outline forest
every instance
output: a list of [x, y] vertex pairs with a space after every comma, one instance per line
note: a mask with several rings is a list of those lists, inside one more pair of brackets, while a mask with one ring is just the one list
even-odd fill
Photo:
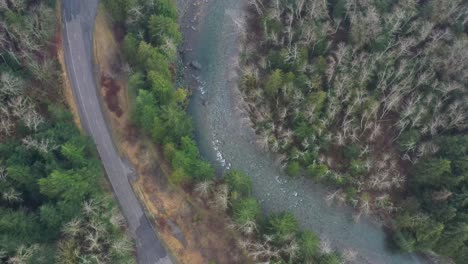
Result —
[[74, 124], [72, 114], [67, 110], [62, 92], [62, 73], [56, 55], [60, 33], [57, 23], [55, 1], [27, 1], [7, 0], [0, 2], [0, 262], [12, 264], [35, 263], [135, 263], [133, 241], [125, 234], [125, 220], [119, 211], [106, 181], [97, 153], [91, 140], [83, 135]]
[[364, 215], [371, 215], [393, 230], [393, 240], [400, 250], [406, 252], [422, 252], [448, 256], [458, 263], [465, 263], [468, 258], [468, 139], [467, 133], [468, 95], [467, 83], [468, 71], [468, 2], [460, 0], [443, 1], [387, 0], [250, 0], [248, 8], [248, 25], [242, 57], [240, 88], [251, 119], [259, 138], [258, 145], [265, 150], [277, 153], [281, 164], [291, 177], [303, 175], [330, 186], [333, 190], [324, 198], [330, 203], [352, 205], [355, 209], [355, 220]]
[[185, 111], [191, 93], [187, 88], [175, 87], [177, 77], [178, 49], [182, 39], [178, 21], [178, 14], [175, 4], [172, 0], [149, 1], [145, 0], [106, 0], [104, 5], [119, 27], [123, 28], [126, 33], [122, 43], [122, 50], [130, 66], [129, 89], [138, 92], [133, 106], [132, 121], [163, 150], [164, 158], [172, 165], [172, 173], [168, 180], [175, 185], [180, 185], [192, 190], [195, 195], [207, 201], [212, 207], [229, 214], [234, 228], [239, 231], [238, 246], [245, 250], [252, 260], [279, 263], [306, 263], [339, 264], [343, 258], [352, 259], [356, 257], [356, 253], [351, 251], [339, 254], [332, 249], [329, 241], [320, 241], [319, 237], [310, 231], [300, 231], [298, 222], [291, 213], [285, 212], [268, 216], [263, 215], [259, 203], [252, 195], [252, 184], [250, 178], [241, 171], [231, 170], [224, 175], [223, 179], [215, 178], [215, 171], [211, 164], [202, 158], [194, 138], [192, 121]]

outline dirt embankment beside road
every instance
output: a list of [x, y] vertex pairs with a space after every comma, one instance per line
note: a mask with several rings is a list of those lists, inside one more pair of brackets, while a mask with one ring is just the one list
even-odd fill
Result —
[[120, 30], [112, 27], [109, 18], [101, 7], [97, 16], [94, 37], [95, 58], [99, 75], [97, 79], [100, 84], [100, 91], [102, 98], [102, 104], [113, 134], [114, 140], [119, 150], [134, 166], [138, 175], [133, 184], [137, 194], [152, 217], [152, 221], [160, 236], [171, 253], [180, 263], [195, 264], [218, 263], [249, 263], [244, 254], [236, 245], [234, 231], [228, 228], [227, 215], [214, 210], [182, 188], [170, 184], [167, 180], [171, 172], [169, 164], [164, 160], [159, 147], [154, 145], [145, 135], [140, 134], [137, 128], [131, 125], [130, 115], [133, 95], [127, 85], [129, 70], [120, 51]]

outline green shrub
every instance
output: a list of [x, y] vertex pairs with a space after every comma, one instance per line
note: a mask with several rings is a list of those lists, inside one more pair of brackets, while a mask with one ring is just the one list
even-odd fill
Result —
[[225, 181], [228, 185], [231, 191], [231, 192], [235, 192], [241, 195], [242, 196], [247, 196], [251, 194], [252, 190], [252, 182], [250, 178], [244, 173], [240, 171], [234, 170], [232, 170], [227, 173], [224, 176]]
[[264, 21], [263, 22], [268, 31], [276, 34], [280, 33], [283, 29], [282, 30], [282, 25], [280, 21], [277, 19], [264, 19]]
[[103, 2], [106, 8], [106, 9], [116, 21], [120, 23], [124, 23], [127, 19], [128, 11], [136, 2], [135, 0], [104, 0]]
[[188, 183], [190, 180], [190, 178], [186, 173], [183, 168], [176, 168], [171, 174], [170, 178], [170, 182], [176, 185], [179, 185], [184, 183]]
[[256, 221], [260, 216], [261, 212], [260, 207], [256, 199], [252, 198], [245, 198], [238, 201], [236, 201], [233, 205], [233, 214], [234, 222], [239, 225], [244, 225], [249, 222], [256, 222]]
[[161, 53], [160, 49], [159, 49], [144, 41], [141, 41], [138, 46], [137, 53], [135, 57], [136, 65], [135, 63], [136, 68], [140, 69], [140, 70], [149, 72], [151, 71], [155, 71], [167, 78], [171, 78], [171, 74], [169, 68], [169, 62], [174, 58], [168, 58], [165, 54]]
[[164, 142], [172, 142], [176, 144], [180, 144], [182, 138], [188, 138], [192, 137], [193, 130], [193, 126], [192, 121], [185, 111], [175, 104], [171, 104], [163, 107], [159, 113], [159, 115], [163, 123], [164, 130], [166, 131]]
[[416, 241], [411, 237], [408, 236], [410, 235], [406, 235], [400, 231], [398, 231], [393, 234], [393, 240], [397, 247], [404, 252], [413, 252], [414, 250], [414, 245]]
[[438, 155], [443, 156], [451, 160], [455, 160], [464, 159], [468, 153], [468, 135], [459, 135], [455, 136], [446, 136], [436, 139], [436, 142], [435, 142], [440, 149], [437, 153]]
[[360, 153], [360, 149], [359, 145], [355, 144], [348, 144], [344, 149], [344, 156], [349, 160], [357, 159], [358, 158]]
[[176, 6], [173, 1], [169, 0], [157, 0], [156, 3], [156, 9], [157, 13], [163, 16], [168, 17], [176, 21], [178, 17], [177, 16], [177, 11]]
[[421, 185], [432, 185], [451, 184], [449, 185], [455, 184], [456, 180], [454, 177], [450, 177], [449, 175], [451, 171], [451, 161], [443, 159], [427, 158], [420, 162], [412, 169], [412, 173], [415, 177], [416, 182]]
[[152, 102], [160, 106], [168, 104], [173, 100], [174, 89], [172, 84], [169, 78], [166, 76], [161, 75], [159, 72], [154, 71], [150, 71], [148, 74], [148, 78], [151, 85], [152, 91], [156, 100], [156, 102]]
[[[204, 181], [209, 180], [213, 178], [215, 173], [213, 167], [207, 162], [201, 159], [196, 144], [192, 138], [185, 136], [181, 138], [181, 145], [179, 149], [172, 153], [167, 153], [172, 156], [172, 166], [175, 170], [182, 169], [188, 178], [198, 181]], [[171, 151], [174, 150], [169, 147], [167, 148]]]
[[324, 164], [321, 164], [316, 163], [309, 165], [307, 168], [308, 175], [309, 175], [314, 178], [319, 179], [323, 178], [328, 171], [329, 171], [328, 167]]
[[403, 151], [407, 151], [412, 150], [415, 148], [421, 137], [421, 136], [418, 130], [414, 129], [410, 129], [402, 133], [397, 141], [400, 150]]
[[299, 228], [298, 221], [292, 213], [287, 212], [285, 213], [281, 213], [273, 215], [270, 217], [268, 222], [270, 227], [270, 232], [274, 235], [278, 242], [284, 241], [290, 237], [290, 236], [294, 235], [298, 232]]
[[334, 7], [333, 5], [333, 17], [337, 19], [341, 19], [345, 17], [346, 13], [346, 0], [338, 0], [335, 3]]
[[327, 96], [326, 92], [322, 91], [317, 91], [319, 92], [314, 92], [308, 97], [308, 101], [315, 107], [315, 111], [316, 113], [320, 113], [322, 110]]
[[358, 177], [362, 176], [363, 173], [365, 173], [366, 169], [363, 162], [360, 160], [352, 160], [349, 166], [349, 171], [352, 176], [358, 176]]
[[172, 161], [173, 157], [177, 150], [176, 149], [175, 145], [172, 143], [165, 143], [163, 149], [164, 158], [169, 161]]
[[322, 264], [339, 264], [343, 262], [343, 261], [340, 256], [336, 253], [325, 253], [327, 254], [322, 254], [319, 259], [319, 263]]
[[165, 39], [169, 39], [173, 41], [176, 46], [181, 42], [182, 38], [181, 34], [179, 30], [179, 26], [176, 21], [171, 18], [163, 16], [157, 15], [152, 15], [149, 20], [149, 24], [148, 27], [150, 36], [152, 43], [156, 45], [160, 45], [164, 43]]
[[193, 179], [197, 181], [205, 181], [213, 179], [215, 175], [215, 171], [212, 165], [209, 162], [202, 160], [198, 155], [197, 158], [193, 165]]
[[125, 36], [122, 49], [125, 56], [129, 62], [129, 63], [134, 64], [139, 63], [136, 59], [137, 53], [138, 53], [139, 41], [132, 33], [129, 33]]
[[288, 175], [291, 176], [298, 176], [300, 174], [301, 168], [300, 163], [296, 161], [293, 161], [288, 163], [287, 170], [286, 170]]
[[265, 91], [267, 95], [271, 98], [274, 98], [277, 94], [280, 88], [282, 87], [283, 83], [283, 74], [281, 70], [277, 69], [278, 70], [273, 71], [271, 75], [267, 78], [267, 80], [265, 84]]
[[304, 259], [304, 260], [308, 261], [312, 261], [319, 251], [320, 240], [317, 235], [309, 231], [305, 231], [301, 233], [299, 240], [300, 253]]
[[146, 88], [146, 84], [144, 79], [144, 75], [139, 71], [135, 71], [137, 72], [133, 72], [129, 77], [128, 85], [131, 90], [134, 91], [139, 91], [137, 90], [142, 89]]
[[358, 192], [356, 188], [352, 187], [348, 187], [348, 189], [347, 187], [345, 191], [346, 197], [346, 199], [349, 201], [356, 199]]

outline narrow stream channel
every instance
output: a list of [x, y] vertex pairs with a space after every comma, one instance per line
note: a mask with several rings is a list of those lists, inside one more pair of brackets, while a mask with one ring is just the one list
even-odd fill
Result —
[[[353, 221], [351, 208], [343, 206], [339, 207], [327, 205], [323, 198], [328, 191], [325, 186], [315, 184], [310, 180], [302, 178], [291, 178], [281, 173], [272, 156], [260, 150], [251, 142], [255, 142], [255, 134], [246, 123], [245, 116], [237, 107], [236, 69], [239, 52], [239, 31], [234, 19], [243, 16], [243, 0], [201, 0], [199, 5], [194, 1], [187, 5], [183, 26], [185, 37], [184, 63], [188, 65], [192, 60], [200, 63], [202, 69], [198, 70], [187, 67], [186, 78], [193, 88], [193, 95], [189, 109], [195, 124], [196, 136], [202, 155], [215, 165], [219, 172], [231, 167], [242, 170], [252, 177], [254, 185], [254, 194], [261, 202], [263, 208], [267, 213], [283, 211], [291, 211], [296, 215], [302, 227], [312, 230], [331, 243], [334, 248], [356, 250], [359, 255], [358, 263], [390, 263], [399, 264], [424, 262], [421, 258], [413, 254], [399, 254], [389, 248], [387, 237], [383, 230], [368, 219], [362, 217], [358, 224]], [[195, 15], [198, 7], [202, 11], [200, 16]]]

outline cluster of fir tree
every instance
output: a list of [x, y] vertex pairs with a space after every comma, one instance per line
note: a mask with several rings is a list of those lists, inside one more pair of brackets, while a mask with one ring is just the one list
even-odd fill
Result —
[[125, 27], [126, 33], [123, 43], [124, 54], [131, 67], [131, 73], [129, 77], [129, 87], [137, 93], [132, 120], [158, 144], [164, 146], [165, 158], [170, 161], [173, 167], [171, 182], [178, 184], [210, 179], [214, 177], [214, 170], [209, 163], [201, 159], [199, 152], [193, 137], [193, 126], [191, 120], [185, 111], [187, 106], [187, 91], [182, 88], [175, 88], [173, 83], [176, 76], [175, 67], [178, 46], [182, 39], [177, 20], [177, 10], [173, 1], [167, 0], [150, 1], [142, 0], [124, 0], [120, 1], [104, 1], [106, 8], [120, 26]]
[[102, 169], [92, 144], [79, 131], [74, 125], [71, 114], [65, 109], [61, 93], [60, 70], [51, 43], [55, 29], [54, 1], [11, 1], [0, 2], [0, 30], [2, 34], [0, 42], [0, 214], [0, 263], [73, 263], [84, 262], [133, 263], [133, 242], [124, 234], [125, 222], [114, 202], [104, 189], [105, 185]]

